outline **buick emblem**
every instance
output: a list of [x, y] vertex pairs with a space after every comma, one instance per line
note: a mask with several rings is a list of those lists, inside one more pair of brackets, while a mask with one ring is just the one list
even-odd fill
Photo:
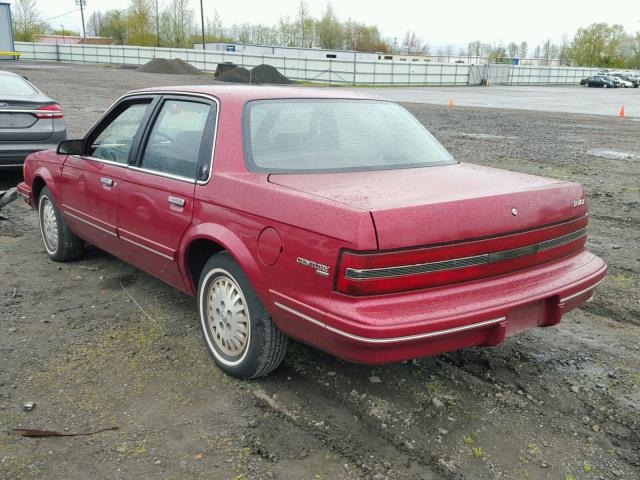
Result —
[[5, 108], [9, 107], [9, 104], [4, 102], [0, 102], [0, 108]]
[[511, 212], [513, 216], [517, 216], [518, 215], [518, 211], [517, 208], [513, 207], [511, 210]]

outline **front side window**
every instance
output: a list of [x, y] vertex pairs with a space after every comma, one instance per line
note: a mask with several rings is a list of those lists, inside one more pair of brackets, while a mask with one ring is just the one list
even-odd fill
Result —
[[163, 105], [151, 130], [142, 159], [141, 167], [146, 169], [192, 179], [196, 178], [201, 145], [205, 127], [211, 106], [208, 104], [191, 101], [175, 100], [166, 100]]
[[393, 102], [368, 100], [318, 99], [281, 99], [277, 100], [259, 100], [246, 103], [244, 117], [244, 136], [245, 156], [251, 171], [279, 173], [333, 172], [423, 167], [456, 163], [443, 146], [406, 110]]
[[91, 143], [88, 154], [92, 157], [124, 164], [128, 163], [129, 155], [134, 139], [148, 107], [148, 103], [136, 103], [129, 105], [107, 124]]

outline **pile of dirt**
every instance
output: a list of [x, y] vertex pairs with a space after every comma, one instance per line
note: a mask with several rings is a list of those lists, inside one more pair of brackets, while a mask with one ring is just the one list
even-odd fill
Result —
[[230, 62], [226, 62], [217, 65], [214, 75], [216, 77], [218, 77], [226, 72], [236, 68], [238, 66]]
[[236, 83], [250, 83], [250, 74], [249, 70], [243, 67], [237, 67], [224, 73], [217, 77], [217, 80], [225, 82]]
[[237, 67], [227, 71], [218, 76], [217, 80], [226, 82], [239, 83], [264, 84], [290, 84], [294, 82], [283, 75], [274, 67], [270, 65], [262, 64], [255, 67], [250, 71], [243, 67]]
[[251, 79], [253, 83], [282, 84], [289, 84], [293, 83], [292, 81], [282, 74], [274, 67], [266, 64], [262, 64], [252, 69], [252, 77]]
[[149, 73], [176, 74], [202, 74], [200, 70], [179, 58], [170, 60], [161, 58], [155, 58], [137, 68], [138, 71]]

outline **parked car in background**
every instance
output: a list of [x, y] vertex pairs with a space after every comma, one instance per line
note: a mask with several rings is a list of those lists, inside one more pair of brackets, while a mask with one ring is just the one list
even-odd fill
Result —
[[612, 79], [621, 87], [628, 88], [633, 87], [633, 83], [622, 78], [623, 77], [617, 76], [612, 77]]
[[612, 88], [616, 88], [615, 84], [609, 77], [599, 76], [589, 77], [585, 83], [587, 87], [593, 87]]
[[634, 77], [627, 75], [620, 75], [619, 77], [623, 80], [624, 80], [630, 83], [632, 85], [628, 85], [634, 88], [638, 88], [640, 85], [640, 78], [638, 77]]
[[67, 138], [62, 108], [53, 100], [45, 95], [36, 87], [24, 77], [8, 71], [0, 71], [0, 168], [21, 168], [26, 156], [36, 151], [55, 148], [59, 142]]
[[239, 86], [163, 87], [133, 92], [119, 99], [81, 139], [62, 142], [57, 149], [31, 154], [25, 162], [25, 180], [17, 188], [37, 213], [46, 254], [56, 262], [81, 258], [86, 240], [196, 298], [205, 342], [216, 364], [230, 375], [245, 378], [264, 376], [277, 367], [285, 355], [288, 336], [348, 360], [368, 364], [383, 364], [474, 346], [493, 346], [522, 331], [559, 324], [563, 315], [588, 299], [607, 273], [605, 262], [586, 250], [588, 210], [583, 187], [575, 183], [457, 162], [414, 116], [393, 102], [337, 90]]

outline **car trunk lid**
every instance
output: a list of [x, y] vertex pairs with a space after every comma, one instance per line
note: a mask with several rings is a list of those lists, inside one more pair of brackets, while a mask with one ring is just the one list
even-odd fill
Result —
[[579, 184], [467, 164], [452, 165], [411, 169], [363, 172], [292, 175], [270, 175], [270, 182], [305, 192], [355, 208], [370, 211], [375, 225], [380, 250], [403, 248], [475, 239], [521, 231], [559, 222], [586, 214], [586, 206], [583, 201], [583, 189]]
[[3, 99], [0, 96], [0, 141], [7, 142], [21, 142], [42, 141], [47, 139], [52, 135], [54, 128], [53, 118], [37, 118], [35, 111], [39, 108], [51, 105], [51, 101], [47, 102]]

